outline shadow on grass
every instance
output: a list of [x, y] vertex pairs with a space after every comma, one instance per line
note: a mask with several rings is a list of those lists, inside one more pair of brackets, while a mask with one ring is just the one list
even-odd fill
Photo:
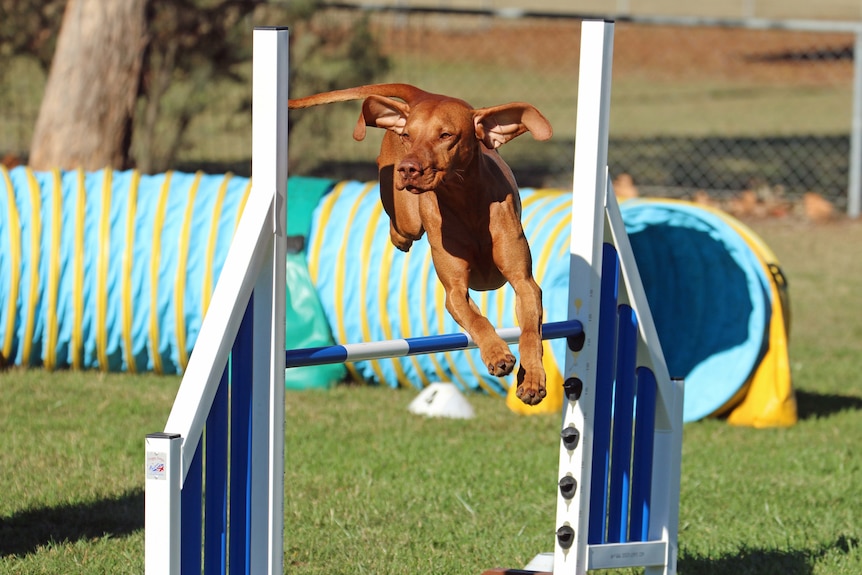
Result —
[[829, 416], [844, 411], [852, 410], [855, 411], [862, 411], [862, 398], [844, 395], [816, 393], [808, 391], [796, 390], [797, 412], [800, 420], [814, 419]]
[[680, 557], [678, 561], [678, 571], [687, 575], [769, 575], [780, 573], [784, 575], [810, 575], [814, 571], [809, 559], [810, 554], [805, 551], [786, 551], [755, 549], [741, 549], [737, 555], [713, 557]]
[[678, 561], [678, 571], [687, 575], [811, 575], [814, 571], [814, 565], [819, 559], [831, 553], [850, 554], [859, 547], [859, 540], [842, 535], [831, 545], [826, 545], [818, 549], [779, 550], [771, 549], [741, 548], [736, 554], [713, 557], [691, 556], [681, 555]]
[[144, 491], [139, 489], [124, 493], [115, 497], [92, 502], [26, 510], [7, 517], [0, 517], [0, 556], [22, 556], [36, 551], [39, 547], [50, 543], [73, 542], [78, 540], [100, 538], [104, 536], [124, 536], [144, 527]]

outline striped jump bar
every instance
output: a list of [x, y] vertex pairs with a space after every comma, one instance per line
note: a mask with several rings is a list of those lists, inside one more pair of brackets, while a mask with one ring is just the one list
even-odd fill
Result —
[[[357, 343], [311, 348], [286, 350], [286, 368], [381, 359], [476, 348], [477, 346], [470, 336], [464, 333], [451, 334]], [[542, 328], [543, 340], [566, 338], [570, 349], [580, 349], [583, 339], [583, 326], [579, 320], [545, 323]], [[496, 329], [502, 339], [509, 344], [517, 343], [521, 332], [519, 327]]]

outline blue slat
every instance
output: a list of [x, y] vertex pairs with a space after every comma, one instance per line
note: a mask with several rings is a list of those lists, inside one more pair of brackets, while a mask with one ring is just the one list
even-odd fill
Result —
[[229, 563], [230, 575], [248, 575], [250, 570], [250, 535], [251, 435], [253, 316], [253, 294], [250, 299], [233, 346], [230, 363], [231, 403], [230, 454], [229, 478], [230, 506], [229, 539]]
[[180, 558], [181, 562], [180, 571], [183, 575], [199, 575], [201, 571], [201, 553], [202, 499], [202, 443], [199, 441], [183, 484], [181, 495], [181, 549]]
[[227, 489], [228, 403], [228, 372], [227, 367], [223, 374], [208, 417], [206, 426], [205, 477], [204, 526], [204, 575], [225, 575], [227, 560]]
[[637, 319], [632, 308], [627, 305], [620, 305], [617, 346], [616, 380], [614, 392], [613, 419], [613, 438], [610, 480], [608, 522], [608, 543], [626, 542], [628, 530], [628, 508], [631, 473], [632, 439], [634, 408], [635, 368], [637, 348]]
[[608, 473], [610, 460], [611, 406], [612, 390], [614, 375], [614, 358], [616, 334], [616, 309], [619, 285], [619, 271], [617, 250], [606, 242], [603, 246], [600, 306], [597, 342], [598, 347], [597, 352], [595, 406], [593, 422], [593, 449], [588, 530], [588, 544], [597, 544], [605, 542], [607, 503]]
[[646, 367], [638, 367], [636, 371], [637, 382], [632, 485], [630, 526], [629, 537], [631, 541], [648, 541], [650, 501], [652, 482], [654, 443], [656, 391], [657, 384], [654, 373]]

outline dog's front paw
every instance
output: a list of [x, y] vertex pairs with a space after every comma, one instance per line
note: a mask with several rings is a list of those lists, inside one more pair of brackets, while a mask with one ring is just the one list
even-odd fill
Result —
[[517, 378], [518, 386], [516, 392], [516, 396], [524, 403], [528, 405], [537, 405], [543, 400], [546, 395], [546, 387], [544, 370], [534, 371], [528, 374], [522, 366], [519, 369]]
[[413, 240], [402, 235], [390, 227], [390, 239], [392, 244], [398, 249], [403, 252], [408, 252], [413, 244]]
[[511, 353], [508, 346], [502, 343], [501, 349], [497, 351], [486, 354], [482, 354], [485, 363], [489, 373], [494, 376], [501, 377], [505, 376], [511, 373], [516, 363], [516, 358]]

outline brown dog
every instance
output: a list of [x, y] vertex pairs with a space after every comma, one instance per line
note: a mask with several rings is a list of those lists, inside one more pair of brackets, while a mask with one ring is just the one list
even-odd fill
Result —
[[355, 140], [364, 140], [367, 125], [386, 129], [378, 159], [381, 199], [390, 220], [390, 240], [404, 252], [426, 232], [436, 271], [445, 290], [447, 311], [478, 345], [483, 361], [492, 375], [501, 376], [511, 373], [516, 361], [509, 348], [468, 295], [468, 290], [495, 290], [508, 281], [516, 293], [516, 312], [522, 331], [519, 342], [521, 356], [517, 395], [525, 404], [538, 404], [546, 395], [542, 353], [541, 326], [543, 313], [540, 289], [533, 277], [531, 253], [520, 221], [521, 206], [515, 177], [495, 149], [529, 130], [537, 140], [548, 140], [553, 133], [550, 124], [535, 107], [526, 103], [513, 103], [476, 110], [462, 100], [429, 93], [407, 84], [380, 84], [324, 93], [288, 101], [291, 109], [365, 98], [361, 115], [354, 131]]

